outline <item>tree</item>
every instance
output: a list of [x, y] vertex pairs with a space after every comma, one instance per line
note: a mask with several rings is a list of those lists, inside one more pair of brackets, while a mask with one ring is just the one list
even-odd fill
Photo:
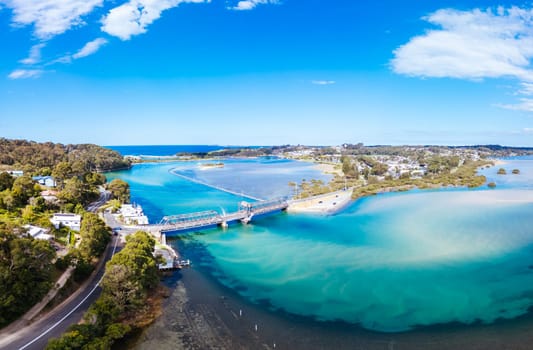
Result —
[[74, 205], [79, 204], [86, 204], [93, 200], [97, 197], [96, 189], [85, 183], [77, 177], [73, 177], [65, 181], [64, 187], [62, 191], [60, 192], [59, 197], [63, 200]]
[[130, 188], [128, 183], [120, 179], [113, 179], [108, 185], [108, 189], [111, 193], [113, 197], [119, 200], [123, 203], [128, 203], [130, 200]]
[[8, 173], [7, 172], [3, 172], [1, 173], [0, 174], [0, 191], [3, 191], [7, 189], [11, 189], [15, 179]]
[[11, 321], [26, 311], [46, 293], [51, 285], [53, 261], [55, 252], [48, 242], [27, 237], [18, 237], [10, 232], [14, 229], [4, 226], [0, 228], [0, 327]]
[[52, 172], [52, 175], [55, 179], [59, 188], [63, 188], [64, 181], [72, 177], [73, 172], [70, 163], [66, 162], [67, 161], [63, 161], [56, 164]]
[[388, 166], [385, 164], [380, 162], [376, 162], [372, 168], [371, 173], [374, 175], [380, 176], [385, 174], [388, 170]]
[[88, 212], [83, 215], [80, 231], [81, 242], [79, 248], [80, 251], [83, 256], [88, 259], [99, 256], [102, 254], [110, 240], [111, 234], [110, 230], [98, 216], [97, 214]]
[[22, 176], [17, 178], [16, 178], [13, 184], [12, 189], [12, 195], [15, 202], [15, 206], [20, 207], [24, 206], [30, 198], [38, 193], [38, 192], [35, 186], [35, 182], [28, 176]]
[[147, 233], [139, 231], [127, 237], [124, 249], [118, 253], [107, 263], [105, 273], [101, 283], [102, 292], [99, 298], [91, 307], [84, 317], [85, 323], [80, 325], [74, 325], [61, 338], [50, 341], [47, 347], [48, 350], [65, 349], [110, 349], [116, 340], [124, 337], [131, 329], [128, 323], [129, 317], [133, 312], [137, 312], [143, 307], [149, 289], [156, 287], [158, 283], [158, 274], [156, 258], [152, 254], [156, 241]]
[[353, 163], [351, 158], [347, 156], [342, 156], [341, 158], [342, 166], [342, 170], [345, 176], [348, 177], [355, 178], [359, 177], [359, 173], [355, 166], [355, 164]]
[[82, 203], [84, 200], [85, 195], [84, 190], [84, 185], [81, 180], [76, 177], [72, 177], [64, 182], [63, 190], [60, 192], [59, 197], [65, 201], [73, 204]]
[[109, 298], [108, 300], [112, 300], [114, 304], [121, 312], [129, 308], [135, 309], [141, 305], [144, 298], [144, 289], [139, 279], [135, 274], [137, 269], [136, 266], [130, 266], [131, 260], [124, 259], [121, 263], [114, 262], [113, 264], [106, 266], [106, 274], [102, 281], [102, 288], [104, 288]]

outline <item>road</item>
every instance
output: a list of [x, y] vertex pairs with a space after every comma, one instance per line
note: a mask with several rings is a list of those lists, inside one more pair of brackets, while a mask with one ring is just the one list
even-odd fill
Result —
[[105, 264], [113, 255], [117, 251], [121, 249], [119, 236], [113, 236], [113, 240], [106, 251], [104, 262], [99, 265], [99, 269], [92, 274], [88, 281], [86, 281], [78, 291], [50, 312], [26, 327], [11, 332], [7, 329], [0, 332], [0, 349], [39, 350], [44, 349], [47, 344], [49, 339], [58, 337], [67, 330], [70, 325], [78, 323], [90, 306], [98, 297], [101, 291], [99, 285], [105, 270]]
[[[39, 350], [44, 349], [47, 344], [49, 339], [58, 337], [66, 331], [70, 325], [78, 323], [81, 319], [83, 315], [100, 295], [101, 291], [99, 284], [105, 271], [105, 263], [118, 251], [122, 248], [120, 236], [113, 236], [111, 244], [107, 247], [104, 259], [98, 265], [96, 270], [82, 286], [71, 296], [51, 311], [29, 325], [22, 328], [8, 326], [4, 329], [0, 331], [0, 349]], [[110, 198], [110, 192], [101, 189], [99, 200], [88, 206], [87, 210], [94, 212]]]
[[87, 211], [94, 212], [108, 201], [111, 197], [111, 192], [106, 190], [102, 187], [99, 188], [100, 194], [100, 196], [98, 200], [92, 203], [87, 207]]

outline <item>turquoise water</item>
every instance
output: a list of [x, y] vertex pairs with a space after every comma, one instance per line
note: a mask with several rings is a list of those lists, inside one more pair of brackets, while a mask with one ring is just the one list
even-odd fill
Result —
[[[232, 226], [228, 231], [210, 230], [183, 238], [185, 254], [205, 254], [194, 263], [210, 265], [208, 271], [220, 282], [236, 291], [245, 299], [263, 305], [268, 308], [311, 317], [318, 320], [340, 320], [360, 325], [367, 329], [386, 332], [404, 331], [420, 326], [458, 322], [468, 324], [475, 322], [488, 323], [525, 314], [533, 304], [533, 201], [531, 160], [524, 160], [518, 165], [511, 160], [506, 166], [512, 169], [518, 167], [523, 173], [496, 179], [498, 186], [496, 190], [422, 191], [382, 195], [360, 200], [336, 216], [320, 216], [284, 214], [262, 218], [247, 226]], [[230, 211], [241, 198], [184, 180], [168, 172], [178, 166], [189, 175], [247, 191], [245, 178], [263, 179], [262, 186], [251, 188], [252, 195], [271, 193], [280, 188], [290, 192], [287, 183], [294, 173], [309, 179], [320, 175], [308, 164], [284, 161], [262, 160], [245, 161], [233, 160], [226, 172], [208, 174], [198, 171], [193, 163], [136, 166], [131, 171], [112, 174], [131, 182], [133, 199], [143, 205], [152, 222], [166, 215], [220, 207]], [[487, 177], [495, 176], [496, 168], [482, 170]]]
[[127, 155], [140, 156], [142, 155], [147, 156], [173, 156], [179, 153], [189, 153], [208, 152], [218, 150], [226, 147], [214, 145], [129, 145], [125, 146], [105, 146], [108, 148], [116, 151], [125, 156]]

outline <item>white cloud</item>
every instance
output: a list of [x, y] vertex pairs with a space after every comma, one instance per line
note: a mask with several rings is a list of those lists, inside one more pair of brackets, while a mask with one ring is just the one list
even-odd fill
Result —
[[176, 7], [182, 3], [199, 3], [210, 2], [210, 0], [130, 0], [130, 1], [110, 10], [108, 14], [103, 17], [101, 30], [122, 40], [129, 40], [132, 36], [145, 33], [147, 26], [159, 18], [162, 12], [171, 8]]
[[57, 63], [66, 64], [70, 63], [74, 60], [89, 56], [97, 52], [102, 46], [107, 44], [109, 42], [103, 38], [98, 38], [86, 43], [83, 47], [73, 54], [68, 54], [64, 56], [52, 61], [47, 64], [53, 64]]
[[528, 135], [531, 134], [533, 135], [533, 128], [524, 128], [523, 131], [523, 133]]
[[98, 38], [85, 44], [79, 51], [72, 55], [72, 59], [77, 59], [85, 57], [91, 55], [95, 53], [104, 45], [108, 43], [107, 39], [102, 38]]
[[40, 43], [33, 46], [30, 50], [29, 56], [26, 58], [19, 61], [21, 63], [28, 65], [32, 65], [40, 62], [41, 60], [41, 49], [46, 46], [45, 45], [44, 43]]
[[521, 98], [518, 103], [512, 104], [501, 104], [495, 105], [498, 107], [511, 110], [520, 111], [533, 112], [533, 99], [529, 98]]
[[90, 12], [96, 7], [102, 5], [103, 0], [0, 0], [0, 3], [13, 10], [13, 24], [19, 26], [34, 25], [34, 32], [37, 37], [41, 39], [49, 39], [68, 30], [72, 27], [84, 24], [82, 17]]
[[40, 76], [44, 71], [39, 69], [28, 69], [30, 70], [24, 69], [18, 69], [11, 72], [8, 76], [8, 78], [13, 79], [19, 79], [36, 78]]
[[236, 5], [228, 7], [229, 9], [238, 10], [250, 10], [256, 7], [257, 5], [262, 4], [278, 4], [280, 0], [240, 0], [242, 1], [238, 1]]
[[461, 11], [450, 9], [442, 9], [423, 19], [440, 28], [428, 31], [424, 34], [413, 38], [407, 43], [394, 51], [394, 57], [391, 62], [392, 69], [397, 73], [411, 76], [428, 77], [446, 77], [468, 79], [476, 79], [506, 77], [511, 77], [533, 82], [533, 71], [529, 68], [530, 62], [533, 57], [533, 10], [514, 7], [506, 9], [500, 7], [496, 11], [475, 9], [470, 11]]
[[336, 81], [330, 80], [314, 80], [310, 82], [316, 85], [331, 85], [336, 83]]
[[533, 84], [531, 83], [527, 83], [523, 82], [525, 83], [521, 83], [521, 88], [517, 93], [517, 94], [529, 96], [533, 95]]

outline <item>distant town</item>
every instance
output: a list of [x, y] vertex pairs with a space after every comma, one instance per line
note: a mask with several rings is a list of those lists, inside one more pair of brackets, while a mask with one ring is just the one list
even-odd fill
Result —
[[[149, 324], [145, 318], [134, 315], [155, 314], [162, 295], [158, 284], [160, 271], [188, 266], [189, 262], [180, 260], [178, 254], [165, 244], [164, 235], [154, 236], [148, 229], [148, 219], [139, 205], [131, 204], [129, 184], [119, 178], [108, 182], [102, 172], [126, 169], [139, 162], [197, 161], [201, 170], [212, 171], [223, 168], [225, 159], [243, 157], [275, 157], [310, 162], [321, 171], [331, 175], [331, 181], [308, 179], [289, 183], [293, 197], [283, 202], [281, 208], [294, 211], [327, 212], [360, 197], [385, 192], [451, 186], [479, 187], [485, 185], [492, 188], [497, 186], [476, 172], [480, 167], [495, 166], [501, 157], [533, 155], [533, 148], [519, 148], [496, 146], [447, 147], [443, 146], [365, 146], [361, 143], [327, 147], [304, 146], [236, 147], [205, 153], [182, 153], [165, 157], [122, 156], [117, 152], [95, 145], [69, 145], [0, 139], [0, 247], [3, 253], [0, 263], [0, 297], [11, 302], [0, 302], [0, 327], [7, 329], [24, 329], [23, 324], [41, 315], [47, 305], [56, 306], [71, 296], [96, 286], [102, 277], [102, 293], [87, 311], [86, 320], [102, 319], [93, 325], [86, 340], [88, 345], [104, 341], [112, 344], [115, 339], [106, 339], [109, 329], [120, 326], [121, 337], [140, 324]], [[86, 326], [72, 325], [62, 337], [50, 341], [48, 349], [67, 348], [76, 341], [74, 335]], [[508, 174], [501, 168], [500, 176], [514, 176], [521, 171], [515, 168]], [[19, 342], [32, 341], [30, 335], [21, 333]], [[9, 343], [10, 338], [0, 336], [0, 347]], [[113, 304], [113, 317], [108, 315], [108, 307]], [[117, 297], [126, 295], [118, 304]], [[115, 254], [117, 244], [122, 251]], [[31, 274], [23, 273], [30, 268]]]

